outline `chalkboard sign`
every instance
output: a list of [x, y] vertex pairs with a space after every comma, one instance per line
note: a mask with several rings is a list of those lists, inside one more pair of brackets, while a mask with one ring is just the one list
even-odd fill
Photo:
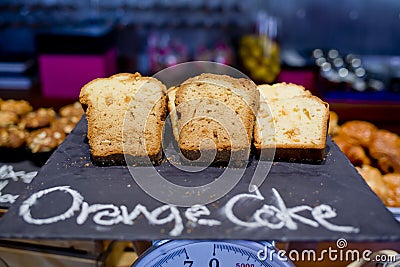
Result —
[[25, 189], [31, 182], [37, 174], [39, 167], [35, 164], [29, 160], [25, 159], [20, 161], [6, 162], [0, 162], [0, 208], [6, 209], [10, 207], [18, 198], [20, 193], [24, 191]]
[[[274, 162], [266, 179], [259, 187], [249, 191], [249, 183], [258, 161], [252, 158], [240, 180], [232, 190], [220, 199], [208, 203], [182, 207], [161, 202], [148, 195], [133, 179], [128, 167], [121, 166], [99, 167], [92, 164], [86, 137], [87, 124], [84, 117], [75, 129], [49, 159], [27, 190], [23, 192], [15, 203], [0, 221], [0, 237], [7, 238], [83, 239], [102, 239], [144, 240], [167, 239], [237, 239], [295, 241], [309, 241], [336, 240], [340, 238], [356, 241], [379, 241], [400, 240], [400, 225], [359, 175], [347, 159], [330, 139], [327, 143], [326, 158], [321, 164], [310, 164], [279, 162]], [[164, 162], [156, 168], [156, 173], [163, 173], [169, 181], [176, 184], [187, 185], [211, 181], [220, 175], [223, 168], [209, 167], [201, 174], [191, 175], [174, 167], [168, 162]], [[190, 199], [198, 197], [201, 193], [188, 192]], [[156, 179], [150, 175], [146, 179], [151, 185]], [[136, 167], [138, 171], [151, 167]]]

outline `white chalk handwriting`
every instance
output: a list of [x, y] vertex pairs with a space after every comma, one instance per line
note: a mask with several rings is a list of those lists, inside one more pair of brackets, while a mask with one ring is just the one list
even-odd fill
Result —
[[20, 180], [27, 184], [31, 182], [33, 178], [37, 175], [37, 171], [28, 172], [22, 171], [14, 171], [14, 170], [13, 166], [5, 164], [0, 167], [0, 180], [3, 180], [10, 179], [14, 181], [18, 181]]
[[14, 171], [14, 170], [13, 166], [5, 164], [0, 167], [0, 203], [8, 203], [13, 204], [19, 196], [20, 195], [8, 194], [10, 193], [5, 194], [3, 193], [3, 189], [5, 189], [11, 180], [12, 181], [16, 182], [21, 181], [27, 184], [31, 182], [33, 178], [37, 175], [36, 171], [29, 172], [21, 171]]
[[[95, 224], [101, 226], [110, 226], [119, 224], [132, 225], [140, 219], [145, 219], [149, 225], [170, 227], [169, 236], [180, 236], [185, 228], [184, 219], [191, 225], [201, 225], [211, 227], [217, 227], [221, 225], [221, 220], [211, 218], [214, 214], [204, 205], [195, 205], [186, 209], [182, 212], [176, 206], [165, 204], [150, 210], [144, 205], [140, 203], [136, 204], [131, 210], [126, 205], [104, 204], [91, 204], [85, 201], [83, 196], [77, 191], [67, 186], [58, 186], [39, 191], [33, 194], [20, 205], [19, 214], [26, 223], [38, 225], [51, 224], [70, 219], [74, 219], [77, 225], [88, 224], [90, 220]], [[244, 193], [233, 196], [218, 212], [217, 216], [223, 215], [223, 221], [227, 221], [244, 228], [258, 228], [279, 229], [286, 228], [293, 231], [297, 230], [301, 224], [316, 228], [321, 227], [334, 232], [357, 233], [361, 230], [357, 227], [337, 225], [328, 220], [339, 216], [331, 206], [323, 204], [314, 207], [303, 205], [288, 208], [277, 189], [272, 188], [272, 203], [264, 204], [265, 199], [258, 189], [251, 193]], [[36, 219], [32, 214], [31, 208], [45, 197], [51, 197], [51, 193], [57, 191], [67, 193], [72, 197], [72, 201], [68, 209], [55, 216], [46, 218], [41, 217]], [[240, 205], [252, 203], [256, 200], [261, 207], [252, 214], [248, 214], [248, 210]], [[299, 212], [308, 212], [309, 216], [300, 215]]]
[[[331, 231], [349, 233], [358, 233], [360, 229], [352, 226], [342, 226], [331, 223], [326, 220], [337, 217], [337, 213], [331, 206], [324, 204], [319, 205], [315, 207], [311, 207], [307, 205], [302, 205], [288, 208], [278, 191], [274, 188], [272, 188], [274, 204], [265, 204], [252, 215], [249, 220], [241, 219], [235, 214], [235, 207], [246, 201], [250, 201], [254, 200], [263, 201], [264, 197], [257, 188], [254, 193], [248, 194], [250, 193], [239, 194], [231, 198], [225, 205], [225, 215], [230, 221], [238, 225], [249, 228], [264, 227], [272, 229], [279, 229], [286, 228], [290, 230], [297, 230], [300, 223], [316, 228], [321, 226]], [[311, 213], [312, 219], [306, 217], [297, 213], [307, 211]], [[244, 216], [248, 217], [249, 213]]]

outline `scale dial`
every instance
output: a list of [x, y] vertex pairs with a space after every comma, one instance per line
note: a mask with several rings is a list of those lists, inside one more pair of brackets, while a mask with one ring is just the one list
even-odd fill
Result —
[[150, 249], [145, 253], [134, 263], [133, 267], [176, 267], [180, 266], [185, 267], [257, 267], [265, 266], [270, 267], [284, 267], [295, 266], [287, 260], [282, 260], [279, 256], [276, 249], [269, 243], [261, 243], [252, 241], [238, 240], [221, 241], [199, 240], [176, 240], [166, 242]]

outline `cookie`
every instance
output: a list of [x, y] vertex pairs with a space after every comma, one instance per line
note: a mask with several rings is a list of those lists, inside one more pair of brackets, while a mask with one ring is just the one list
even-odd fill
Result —
[[51, 108], [40, 108], [37, 110], [29, 113], [23, 117], [20, 123], [20, 127], [22, 128], [31, 129], [35, 129], [49, 126], [51, 122], [55, 119], [56, 115], [55, 111]]
[[32, 111], [34, 109], [33, 108], [28, 101], [22, 100], [18, 100], [10, 99], [8, 100], [4, 100], [0, 102], [1, 105], [0, 110], [5, 111], [10, 111], [16, 113], [16, 114], [21, 116], [26, 114]]
[[31, 151], [32, 153], [47, 152], [51, 151], [57, 147], [65, 138], [65, 134], [61, 131], [56, 129], [48, 128], [44, 128], [37, 130], [30, 133], [26, 139], [26, 142], [28, 147]]
[[82, 106], [79, 102], [75, 102], [75, 103], [68, 105], [65, 106], [61, 108], [60, 107], [59, 114], [62, 117], [78, 117], [80, 118], [84, 113]]
[[0, 127], [6, 127], [8, 126], [15, 125], [18, 123], [19, 119], [18, 115], [16, 113], [9, 111], [0, 111]]
[[61, 118], [56, 118], [51, 124], [51, 128], [59, 130], [65, 133], [65, 134], [69, 134], [74, 128], [77, 122], [78, 121], [72, 120], [77, 117], [66, 118], [68, 117], [59, 117]]
[[5, 148], [19, 148], [23, 146], [25, 142], [25, 138], [27, 134], [26, 131], [22, 130], [15, 126], [11, 126], [11, 127], [4, 128], [0, 128], [0, 147]]

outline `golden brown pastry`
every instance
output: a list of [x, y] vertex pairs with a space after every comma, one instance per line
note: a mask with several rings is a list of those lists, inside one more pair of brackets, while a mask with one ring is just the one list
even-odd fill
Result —
[[383, 175], [383, 180], [386, 184], [388, 192], [387, 195], [387, 206], [394, 207], [400, 207], [400, 173], [389, 173], [391, 174], [387, 174]]
[[355, 145], [349, 142], [347, 137], [342, 135], [337, 135], [332, 138], [333, 140], [354, 166], [359, 166], [368, 165], [372, 164], [369, 158], [366, 154], [363, 148], [359, 145]]
[[1, 106], [0, 110], [5, 111], [10, 111], [15, 113], [18, 115], [24, 115], [28, 113], [33, 110], [33, 109], [29, 102], [28, 102], [24, 100], [16, 100], [10, 99], [8, 100], [4, 100], [1, 102]]
[[356, 167], [357, 170], [371, 188], [386, 205], [386, 201], [388, 194], [388, 189], [383, 179], [382, 175], [378, 169], [370, 166], [368, 165], [364, 165], [361, 167]]
[[35, 129], [48, 126], [55, 119], [56, 115], [55, 111], [51, 108], [40, 108], [37, 110], [29, 113], [23, 117], [20, 123], [20, 127], [22, 128], [31, 129]]
[[[71, 118], [63, 117], [59, 117], [61, 118], [56, 118], [51, 124], [51, 128], [56, 129], [57, 129], [64, 132], [65, 134], [69, 134], [74, 128], [77, 122], [71, 121]], [[72, 117], [72, 119], [75, 118], [77, 117]]]
[[12, 127], [4, 128], [0, 128], [0, 147], [7, 148], [18, 148], [25, 144], [25, 138], [27, 134], [26, 131], [22, 130], [15, 126], [10, 126]]
[[346, 136], [348, 138], [348, 142], [352, 143], [356, 145], [360, 145], [365, 148], [368, 148], [372, 134], [376, 131], [377, 131], [377, 127], [369, 122], [353, 120], [354, 121], [349, 121], [343, 124], [340, 128], [339, 134], [342, 135]]
[[378, 130], [372, 135], [371, 140], [369, 147], [369, 152], [370, 156], [377, 160], [377, 163], [382, 172], [387, 173], [395, 172], [400, 173], [400, 138], [397, 134], [390, 132], [386, 130]]
[[19, 120], [19, 118], [17, 114], [13, 112], [9, 111], [0, 111], [0, 127], [5, 127], [17, 124]]
[[32, 152], [33, 153], [43, 152], [47, 152], [51, 151], [57, 147], [65, 138], [65, 134], [61, 131], [56, 129], [47, 128], [43, 128], [38, 130], [37, 130], [30, 133], [26, 139], [26, 141], [27, 145]]
[[338, 115], [334, 111], [330, 111], [329, 122], [329, 126], [328, 131], [329, 135], [334, 136], [336, 136], [339, 132], [340, 128], [338, 124]]
[[80, 118], [84, 113], [82, 106], [79, 102], [74, 102], [73, 104], [67, 105], [61, 108], [60, 107], [59, 113], [61, 117], [78, 117]]

